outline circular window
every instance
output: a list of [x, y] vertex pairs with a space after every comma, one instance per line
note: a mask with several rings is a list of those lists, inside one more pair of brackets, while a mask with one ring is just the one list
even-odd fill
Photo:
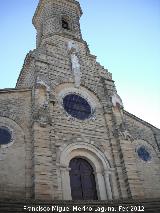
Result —
[[72, 115], [71, 116], [79, 119], [82, 120], [88, 119], [91, 115], [91, 107], [87, 101], [85, 99], [78, 95], [74, 94], [70, 94], [66, 96], [63, 99], [63, 104], [64, 108], [68, 114]]
[[139, 158], [140, 158], [144, 161], [149, 161], [151, 158], [150, 154], [146, 149], [144, 146], [140, 146], [142, 147], [139, 147], [137, 151]]
[[5, 145], [11, 142], [11, 137], [12, 139], [11, 133], [8, 129], [4, 127], [0, 127], [0, 145]]

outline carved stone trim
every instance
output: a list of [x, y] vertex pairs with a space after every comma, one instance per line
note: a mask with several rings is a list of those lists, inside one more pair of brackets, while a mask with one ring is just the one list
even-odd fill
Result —
[[72, 67], [72, 71], [74, 76], [75, 86], [78, 87], [80, 86], [81, 82], [81, 77], [82, 73], [81, 72], [79, 60], [78, 55], [78, 48], [76, 44], [72, 41], [69, 41], [68, 44], [68, 48], [71, 60]]
[[123, 140], [133, 141], [134, 140], [133, 136], [129, 133], [124, 124], [121, 123], [118, 127], [114, 129], [113, 134], [115, 137]]
[[[35, 109], [33, 113], [33, 120], [39, 122], [39, 123], [41, 127], [46, 127], [48, 123], [49, 125], [51, 122], [51, 121], [49, 109], [49, 100], [50, 96], [49, 91], [50, 93], [50, 88], [46, 82], [44, 81], [38, 76], [36, 82], [35, 98], [37, 99], [36, 103], [35, 104]], [[39, 96], [40, 88], [42, 88], [44, 89], [44, 93], [43, 96], [44, 96], [42, 100], [41, 99]]]
[[123, 104], [122, 100], [118, 94], [116, 93], [114, 93], [112, 97], [112, 101], [113, 107], [118, 107], [116, 106], [123, 108]]
[[36, 88], [43, 87], [47, 88], [46, 89], [46, 91], [50, 91], [50, 88], [46, 82], [45, 82], [41, 79], [40, 78], [38, 75], [36, 82]]
[[[76, 88], [72, 87], [74, 88], [69, 88], [64, 90], [59, 93], [58, 101], [62, 109], [64, 109], [63, 106], [63, 98], [68, 95], [71, 94], [75, 94], [80, 96], [86, 100], [87, 100], [87, 101], [91, 108], [91, 115], [87, 120], [86, 118], [86, 122], [88, 120], [95, 120], [96, 118], [96, 106], [95, 102], [90, 96], [90, 95], [80, 89]], [[69, 119], [74, 121], [74, 120], [78, 119], [73, 117], [64, 110], [64, 111]]]
[[33, 114], [33, 119], [38, 122], [39, 122], [40, 126], [42, 127], [46, 127], [48, 123], [49, 125], [52, 121], [50, 117], [49, 109], [48, 106], [44, 105], [42, 106], [40, 106], [39, 109], [36, 110]]

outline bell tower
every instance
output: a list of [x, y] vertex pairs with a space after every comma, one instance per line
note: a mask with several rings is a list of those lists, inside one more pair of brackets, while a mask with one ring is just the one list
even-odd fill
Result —
[[37, 31], [37, 47], [44, 41], [49, 38], [54, 39], [54, 36], [57, 35], [65, 36], [69, 38], [78, 39], [78, 40], [82, 38], [80, 28], [79, 20], [82, 14], [82, 11], [78, 2], [74, 0], [41, 0], [39, 3], [36, 11], [33, 18], [33, 24], [35, 27]]

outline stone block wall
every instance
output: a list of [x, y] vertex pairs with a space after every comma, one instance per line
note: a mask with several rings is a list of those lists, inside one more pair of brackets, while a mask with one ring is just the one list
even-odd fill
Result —
[[0, 180], [1, 178], [0, 187], [0, 198], [31, 198], [31, 189], [32, 183], [31, 179], [32, 173], [32, 167], [31, 154], [32, 150], [31, 127], [31, 90], [21, 90], [11, 89], [9, 90], [0, 90], [0, 126], [6, 127], [11, 131], [12, 135], [12, 142], [6, 146], [1, 145], [0, 150]]
[[[9, 198], [13, 196], [17, 198], [32, 198], [44, 200], [52, 200], [71, 199], [69, 172], [69, 163], [72, 157], [81, 157], [89, 161], [93, 165], [99, 199], [117, 199], [121, 198], [156, 197], [160, 197], [160, 164], [159, 155], [160, 131], [152, 126], [128, 113], [123, 111], [121, 100], [117, 93], [111, 73], [98, 63], [95, 56], [91, 55], [86, 42], [82, 39], [79, 24], [79, 19], [82, 13], [78, 2], [71, 0], [66, 1], [62, 0], [40, 0], [39, 4], [33, 18], [33, 23], [37, 31], [37, 48], [29, 53], [26, 58], [15, 89], [5, 90], [0, 90], [0, 125], [6, 126], [13, 131], [13, 143], [7, 147], [0, 147], [0, 198]], [[63, 98], [70, 93], [79, 95], [88, 101], [92, 109], [91, 118], [84, 120], [79, 120], [72, 117], [65, 111], [63, 103]], [[137, 153], [137, 149], [141, 146], [146, 147], [151, 156], [149, 163], [141, 160]], [[67, 19], [69, 26], [68, 30], [62, 27], [62, 18]], [[117, 101], [119, 102], [113, 103], [113, 97]], [[79, 84], [77, 85], [76, 81], [77, 75]]]
[[[159, 134], [160, 130], [157, 129], [151, 125], [132, 115], [126, 112], [125, 116], [127, 128], [130, 133], [134, 139], [132, 143], [133, 147], [134, 154], [136, 159], [137, 170], [139, 177], [140, 180], [144, 190], [144, 196], [147, 198], [153, 198], [160, 197], [160, 158], [159, 145], [158, 147], [159, 141]], [[145, 161], [138, 157], [137, 150], [140, 147], [144, 147], [146, 148], [150, 155], [150, 159], [149, 161]]]
[[35, 75], [34, 58], [32, 53], [30, 50], [30, 54], [29, 52], [26, 57], [21, 71], [18, 79], [17, 80], [16, 88], [32, 88], [33, 84], [34, 86], [35, 79]]

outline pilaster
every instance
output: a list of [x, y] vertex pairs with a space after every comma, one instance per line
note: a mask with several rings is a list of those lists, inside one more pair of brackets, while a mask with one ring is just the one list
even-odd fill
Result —
[[119, 104], [116, 103], [113, 107], [113, 120], [115, 128], [114, 129], [114, 136], [116, 139], [117, 145], [119, 148], [120, 163], [121, 163], [124, 181], [128, 196], [128, 197], [132, 198], [136, 198], [138, 199], [144, 197], [144, 190], [141, 183], [139, 178], [137, 169], [136, 164], [135, 152], [134, 147], [132, 144], [133, 138], [126, 128], [123, 113], [123, 106]]

